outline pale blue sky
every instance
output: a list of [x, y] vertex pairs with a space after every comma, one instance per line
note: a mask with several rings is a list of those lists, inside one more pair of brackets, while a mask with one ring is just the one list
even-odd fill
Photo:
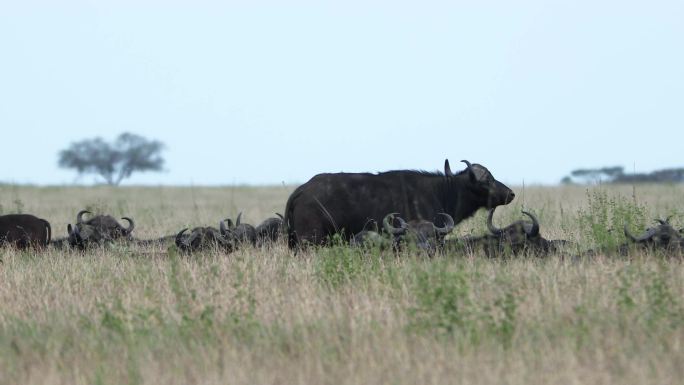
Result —
[[[620, 165], [642, 171], [684, 165], [684, 1], [345, 1], [335, 2], [233, 1], [4, 1], [0, 2], [0, 129], [2, 141], [0, 181], [43, 184], [74, 183], [76, 173], [56, 167], [57, 152], [73, 141], [96, 136], [110, 139], [127, 130], [166, 142], [166, 173], [137, 174], [123, 184], [271, 184], [304, 182], [319, 172], [441, 168], [445, 156], [455, 163], [464, 158], [487, 166], [498, 179], [508, 183], [554, 183], [574, 168]], [[90, 184], [95, 178], [88, 175], [77, 182]]]

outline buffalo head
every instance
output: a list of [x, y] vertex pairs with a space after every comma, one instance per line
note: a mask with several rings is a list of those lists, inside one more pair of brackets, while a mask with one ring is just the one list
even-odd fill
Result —
[[656, 219], [657, 225], [654, 227], [647, 228], [643, 233], [637, 236], [633, 235], [629, 230], [625, 224], [624, 228], [624, 233], [627, 238], [628, 239], [635, 244], [656, 249], [684, 249], [684, 238], [681, 230], [676, 230], [669, 222], [669, 218], [665, 220]]
[[[505, 205], [511, 202], [515, 198], [515, 193], [505, 185], [494, 178], [490, 171], [485, 167], [479, 164], [472, 164], [466, 160], [461, 161], [467, 165], [465, 172], [468, 179], [467, 188], [473, 196], [480, 198], [485, 200], [483, 206], [489, 208], [493, 208], [500, 205]], [[456, 176], [451, 171], [448, 159], [445, 162], [445, 176], [450, 177]]]

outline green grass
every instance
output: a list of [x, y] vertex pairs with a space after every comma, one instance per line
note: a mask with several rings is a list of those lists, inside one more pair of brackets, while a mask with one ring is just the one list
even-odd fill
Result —
[[[604, 187], [588, 190], [572, 187], [525, 189], [525, 208], [538, 214], [545, 237], [569, 239], [603, 251], [593, 259], [532, 258], [487, 259], [481, 255], [451, 254], [430, 259], [421, 254], [354, 250], [339, 245], [293, 255], [283, 245], [270, 249], [244, 249], [230, 255], [212, 252], [185, 257], [165, 248], [146, 250], [123, 246], [88, 251], [85, 255], [52, 250], [42, 253], [0, 250], [0, 384], [34, 383], [53, 384], [210, 384], [299, 383], [334, 384], [389, 383], [539, 384], [558, 383], [678, 384], [684, 376], [684, 267], [679, 259], [639, 252], [627, 258], [614, 256], [611, 246], [620, 242], [622, 222], [627, 221], [636, 233], [654, 218], [678, 213], [684, 205], [682, 186], [641, 186], [634, 195], [631, 187]], [[40, 188], [0, 186], [0, 205], [3, 213], [20, 211], [37, 214], [53, 223], [53, 232], [60, 235], [79, 209], [88, 207], [136, 219], [136, 232], [144, 239], [170, 234], [187, 225], [213, 224], [240, 211], [253, 224], [282, 209], [291, 187], [257, 188]], [[484, 212], [456, 227], [459, 236], [484, 232]], [[497, 225], [520, 218], [521, 201], [497, 211]], [[671, 221], [681, 227], [680, 216]]]

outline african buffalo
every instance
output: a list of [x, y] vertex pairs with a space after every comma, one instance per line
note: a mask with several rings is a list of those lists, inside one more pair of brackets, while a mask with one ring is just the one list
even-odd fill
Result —
[[[240, 212], [237, 217], [234, 226], [231, 219], [226, 219], [221, 222], [220, 230], [220, 234], [224, 236], [228, 236], [229, 232], [239, 243], [244, 244], [250, 244], [254, 247], [256, 245], [257, 235], [256, 229], [252, 225], [245, 223], [241, 223], [241, 217], [242, 213]], [[223, 224], [228, 223], [227, 227]]]
[[[221, 231], [212, 227], [194, 227], [189, 235], [184, 233], [189, 229], [187, 228], [182, 230], [175, 236], [175, 243], [179, 250], [186, 253], [189, 253], [197, 251], [214, 249], [226, 252], [232, 252], [235, 248], [235, 243], [232, 237], [223, 235]], [[221, 221], [221, 226], [224, 224]]]
[[[634, 236], [628, 229], [626, 224], [624, 227], [624, 234], [633, 244], [653, 250], [664, 250], [670, 252], [684, 252], [684, 238], [682, 235], [682, 230], [676, 230], [669, 222], [669, 218], [665, 220], [656, 219], [658, 225], [654, 227], [648, 228], [638, 236]], [[626, 248], [624, 244], [620, 251], [622, 254], [626, 254]]]
[[445, 237], [454, 229], [454, 220], [449, 214], [443, 213], [438, 213], [433, 221], [419, 220], [414, 220], [407, 222], [400, 220], [400, 227], [391, 227], [387, 219], [383, 220], [383, 225], [386, 231], [391, 232], [398, 237], [398, 244], [408, 243], [415, 246], [419, 249], [425, 251], [429, 256], [433, 256], [436, 252], [444, 249], [445, 241]]
[[466, 249], [472, 251], [479, 248], [483, 250], [486, 255], [490, 257], [495, 257], [509, 254], [517, 255], [526, 253], [539, 256], [543, 256], [561, 251], [563, 248], [568, 246], [568, 242], [561, 240], [547, 240], [540, 235], [540, 228], [538, 220], [532, 213], [525, 211], [521, 212], [529, 217], [532, 221], [518, 220], [503, 228], [498, 228], [494, 226], [493, 219], [495, 208], [489, 210], [487, 221], [487, 227], [490, 233], [482, 236], [474, 236], [457, 239], [455, 242], [464, 245]]
[[50, 242], [51, 234], [51, 227], [48, 221], [29, 214], [9, 214], [0, 216], [0, 245], [10, 245], [19, 249], [34, 248], [43, 248]]
[[282, 233], [283, 225], [283, 218], [281, 214], [277, 213], [275, 214], [279, 217], [272, 217], [265, 220], [255, 228], [256, 234], [256, 241], [259, 246], [263, 245], [276, 242], [280, 237]]
[[91, 213], [86, 210], [81, 210], [77, 215], [75, 227], [69, 224], [67, 228], [68, 232], [68, 242], [70, 246], [82, 249], [91, 244], [96, 244], [100, 245], [104, 243], [120, 239], [128, 240], [132, 240], [131, 234], [135, 226], [134, 221], [128, 217], [121, 218], [129, 223], [129, 227], [123, 227], [116, 219], [109, 215], [99, 215], [84, 221], [83, 215]]
[[443, 173], [405, 170], [384, 172], [379, 174], [355, 173], [318, 174], [295, 190], [287, 201], [284, 221], [287, 229], [289, 248], [295, 248], [301, 244], [325, 244], [332, 234], [341, 233], [347, 240], [362, 230], [370, 218], [379, 223], [387, 213], [401, 212], [405, 220], [428, 220], [443, 212], [450, 215], [456, 224], [471, 216], [480, 208], [490, 208], [510, 203], [514, 197], [513, 191], [495, 179], [484, 166], [464, 161], [468, 168], [454, 175], [446, 159]]
[[363, 230], [353, 236], [350, 240], [350, 246], [356, 247], [369, 246], [382, 243], [383, 235], [381, 234], [376, 221], [371, 218], [364, 226]]
[[350, 240], [350, 245], [354, 247], [377, 248], [381, 250], [385, 250], [391, 248], [397, 252], [399, 249], [399, 244], [402, 238], [406, 233], [408, 225], [402, 218], [398, 217], [398, 213], [389, 213], [383, 219], [383, 233], [379, 230], [377, 222], [371, 219], [365, 224], [363, 230], [354, 235]]

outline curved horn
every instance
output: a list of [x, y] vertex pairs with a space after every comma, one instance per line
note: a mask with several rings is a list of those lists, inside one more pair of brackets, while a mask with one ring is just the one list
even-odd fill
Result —
[[235, 226], [239, 226], [240, 225], [242, 212], [240, 212], [237, 217], [236, 219], [236, 223]]
[[667, 225], [671, 224], [669, 222], [673, 215], [669, 215], [665, 220], [658, 218], [655, 219], [655, 221], [661, 225]]
[[490, 232], [494, 235], [498, 236], [502, 235], [503, 232], [504, 231], [493, 226], [493, 217], [495, 209], [496, 208], [491, 208], [489, 211], [487, 219], [487, 227]]
[[467, 166], [467, 170], [469, 174], [469, 176], [472, 181], [476, 181], [477, 179], [475, 174], [472, 168], [472, 164], [469, 161], [465, 160], [461, 160], [461, 162], [465, 163]]
[[83, 238], [80, 232], [79, 226], [77, 225], [72, 227], [71, 224], [68, 224], [67, 229], [69, 236], [73, 238], [75, 240], [75, 244], [70, 242], [71, 245], [80, 244], [83, 242]]
[[439, 227], [434, 224], [434, 221], [433, 223], [433, 227], [436, 233], [440, 234], [441, 235], [446, 235], [450, 233], [453, 229], [455, 225], [453, 218], [449, 214], [445, 213], [438, 213], [437, 216], [441, 216], [445, 218], [445, 223], [443, 227]]
[[182, 248], [187, 247], [187, 246], [183, 241], [182, 237], [184, 233], [188, 230], [188, 228], [184, 228], [177, 234], [175, 238], [175, 242], [176, 246]]
[[625, 223], [624, 228], [624, 233], [627, 238], [636, 243], [641, 243], [647, 240], [653, 236], [657, 230], [653, 229], [648, 229], [645, 233], [638, 237], [635, 237], [628, 229], [627, 225]]
[[386, 215], [383, 219], [383, 227], [388, 233], [396, 236], [404, 234], [406, 230], [407, 224], [402, 218], [398, 217], [397, 218], [400, 222], [400, 227], [394, 227], [390, 222], [391, 219], [393, 221], [395, 215], [398, 215], [398, 213], [391, 213]]
[[219, 224], [220, 234], [225, 237], [228, 232], [229, 231], [225, 224], [227, 222], [229, 223], [229, 227], [233, 226], [232, 225], [232, 221], [229, 219], [225, 219], [221, 221], [220, 222]]
[[378, 227], [377, 223], [373, 218], [369, 218], [365, 223], [363, 227], [363, 230], [368, 231], [376, 231], [377, 233]]
[[275, 214], [282, 220], [284, 220], [284, 218], [282, 214], [276, 212]]
[[125, 220], [129, 223], [129, 224], [128, 228], [125, 228], [125, 234], [131, 234], [131, 233], [135, 227], [135, 223], [134, 222], [131, 218], [127, 217], [123, 217], [120, 219]]
[[445, 159], [444, 168], [444, 174], [447, 176], [452, 176], [454, 175], [452, 171], [451, 170], [448, 159]]
[[522, 213], [526, 215], [532, 220], [533, 224], [533, 225], [529, 232], [526, 232], [528, 237], [535, 237], [539, 234], [540, 228], [538, 220], [532, 213], [523, 210]]
[[83, 219], [82, 216], [87, 213], [87, 214], [91, 214], [91, 212], [87, 210], [82, 210], [78, 212], [76, 219], [77, 224], [81, 224], [83, 223]]
[[201, 228], [201, 231], [197, 231], [193, 230], [188, 240], [187, 241], [187, 248], [194, 249], [199, 248], [202, 244], [204, 240], [205, 236], [205, 232], [206, 228]]

